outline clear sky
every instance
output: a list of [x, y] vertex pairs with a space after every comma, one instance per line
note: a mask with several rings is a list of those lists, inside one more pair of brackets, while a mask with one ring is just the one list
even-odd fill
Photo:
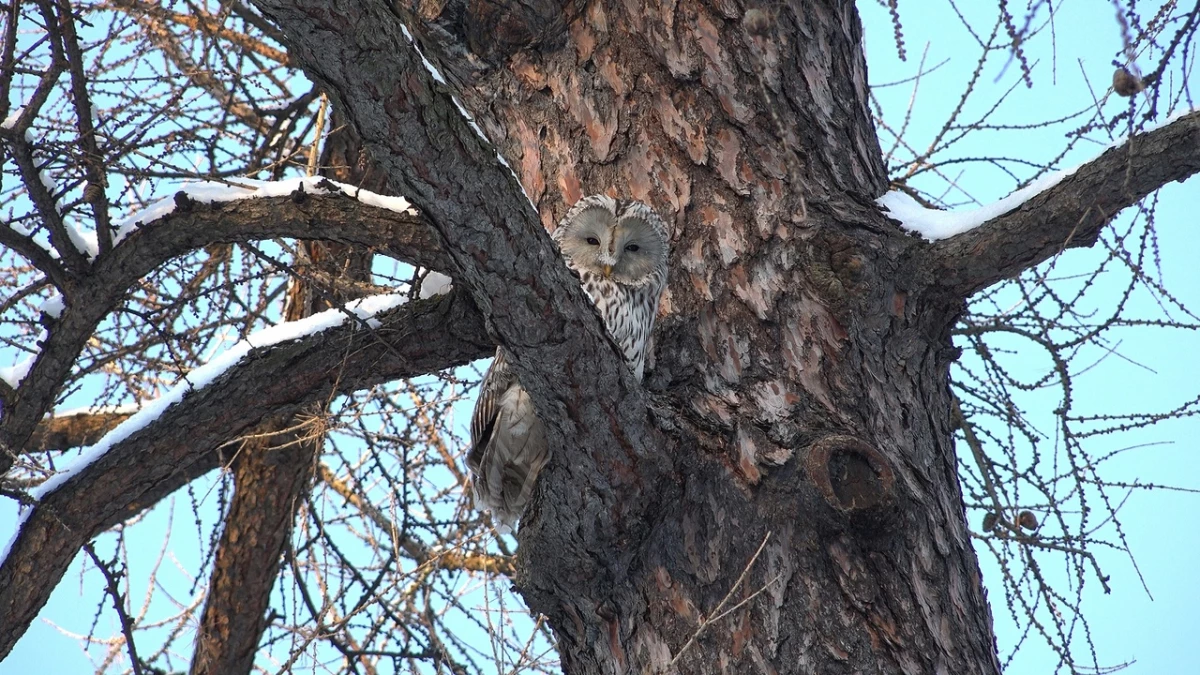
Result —
[[[1195, 574], [1200, 556], [1200, 495], [1140, 490], [1119, 511], [1126, 539], [1136, 558], [1137, 568], [1122, 551], [1096, 551], [1113, 593], [1105, 595], [1094, 578], [1086, 582], [1084, 605], [1101, 667], [1131, 662], [1130, 675], [1195, 673], [1195, 627], [1200, 621], [1200, 585]], [[876, 2], [859, 2], [867, 26], [870, 79], [875, 84], [911, 78], [924, 54], [926, 67], [948, 61], [923, 79], [915, 94], [911, 83], [879, 91], [885, 117], [894, 126], [902, 123], [910, 100], [913, 108], [905, 136], [913, 147], [928, 143], [956, 103], [966, 77], [974, 70], [977, 47], [943, 0], [917, 0], [898, 4], [909, 60], [897, 60], [891, 18]], [[1068, 0], [1060, 5], [1053, 46], [1047, 39], [1030, 46], [1034, 89], [1016, 86], [992, 121], [1026, 125], [1083, 109], [1091, 99], [1084, 76], [1098, 92], [1107, 87], [1122, 38], [1110, 3]], [[1081, 408], [1111, 411], [1159, 410], [1200, 396], [1200, 335], [1183, 331], [1149, 328], [1121, 332], [1119, 352], [1140, 365], [1112, 357], [1079, 378], [1076, 391]], [[74, 637], [64, 635], [48, 622], [78, 634], [88, 634], [101, 591], [94, 580], [81, 581], [82, 559], [77, 559], [45, 610], [0, 669], [0, 674], [92, 672]], [[1200, 421], [1191, 417], [1097, 441], [1097, 448], [1117, 448], [1155, 442], [1170, 442], [1120, 454], [1105, 464], [1104, 473], [1115, 481], [1136, 481], [1200, 489], [1200, 466], [1195, 440], [1200, 438]], [[135, 600], [158, 562], [158, 574], [164, 588], [187, 589], [193, 584], [185, 571], [200, 568], [195, 549], [197, 531], [188, 495], [178, 494], [145, 516], [144, 532], [130, 544], [147, 547], [132, 556]], [[1194, 213], [1200, 200], [1200, 178], [1164, 189], [1157, 212], [1163, 275], [1175, 295], [1188, 307], [1200, 310], [1200, 267], [1192, 262], [1199, 250]], [[1057, 156], [1070, 124], [1049, 130], [975, 132], [953, 156], [999, 154], [1045, 161]], [[993, 101], [1019, 79], [1020, 67], [996, 56], [981, 73], [977, 108]], [[1015, 186], [1013, 180], [998, 171], [972, 166], [958, 179], [983, 203], [1003, 197]], [[999, 570], [981, 555], [1002, 654], [1020, 638], [1008, 615], [996, 580]], [[1057, 659], [1036, 637], [1030, 639], [1007, 671], [1015, 674], [1052, 672]], [[1095, 264], [1095, 253], [1069, 251], [1055, 269], [1062, 276]], [[1101, 152], [1105, 139], [1096, 134], [1097, 144], [1081, 146], [1058, 165], [1067, 167]], [[0, 501], [0, 542], [9, 538], [16, 515], [11, 500]], [[959, 0], [960, 8], [993, 16], [994, 0]], [[115, 633], [111, 612], [100, 617], [97, 635]], [[1040, 559], [1051, 575], [1062, 575], [1064, 567], [1043, 554]], [[1015, 366], [1035, 376], [1046, 366], [1035, 359]], [[207, 478], [192, 488], [201, 498], [210, 486]], [[174, 533], [164, 552], [161, 534], [172, 527]], [[980, 33], [990, 30], [990, 19], [975, 26]], [[191, 596], [174, 598], [185, 605], [196, 600]], [[1030, 169], [1013, 167], [1023, 179]], [[186, 654], [175, 667], [186, 670]]]

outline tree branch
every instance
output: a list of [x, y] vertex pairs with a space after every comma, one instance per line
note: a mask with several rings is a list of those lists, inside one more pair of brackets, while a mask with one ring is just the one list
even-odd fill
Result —
[[[339, 242], [364, 247], [413, 264], [440, 271], [449, 270], [449, 260], [420, 217], [370, 206], [344, 194], [316, 195], [305, 193], [284, 197], [249, 199], [206, 205], [180, 198], [181, 209], [134, 230], [125, 240], [94, 262], [89, 274], [69, 289], [63, 314], [52, 327], [35, 364], [21, 384], [18, 398], [0, 420], [0, 443], [16, 450], [25, 447], [34, 428], [51, 408], [59, 390], [79, 354], [101, 320], [120, 303], [133, 283], [172, 258], [212, 244], [234, 243], [282, 237]], [[0, 455], [0, 474], [11, 466], [11, 457]]]
[[47, 418], [40, 422], [23, 450], [27, 453], [32, 452], [59, 451], [95, 444], [109, 431], [134, 414], [130, 412], [116, 412], [96, 411], [94, 412], [82, 412], [64, 416]]
[[1014, 210], [993, 219], [974, 229], [935, 244], [932, 250], [936, 279], [960, 297], [967, 297], [979, 290], [1044, 261], [1068, 248], [1091, 246], [1096, 242], [1103, 228], [1120, 212], [1169, 182], [1180, 181], [1200, 172], [1200, 110], [1185, 115], [1164, 127], [1135, 136], [1084, 165], [1056, 185], [1033, 197]]
[[309, 403], [327, 398], [335, 388], [344, 392], [453, 367], [490, 355], [494, 348], [472, 303], [457, 293], [407, 305], [378, 316], [382, 327], [368, 332], [349, 324], [295, 341], [253, 350], [211, 385], [191, 393], [149, 425], [118, 444], [47, 495], [30, 511], [0, 568], [0, 660], [5, 656], [32, 621], [81, 547], [100, 532], [143, 511], [189, 481], [220, 465], [217, 447], [250, 430], [267, 416], [293, 413]]

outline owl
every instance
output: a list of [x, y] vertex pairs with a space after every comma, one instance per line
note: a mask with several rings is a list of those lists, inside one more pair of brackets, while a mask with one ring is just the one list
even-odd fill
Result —
[[[568, 211], [552, 235], [568, 267], [579, 275], [583, 287], [597, 309], [608, 332], [639, 381], [642, 377], [649, 340], [667, 278], [668, 241], [665, 223], [645, 204], [596, 195], [581, 199]], [[498, 532], [509, 533], [529, 501], [538, 474], [551, 457], [543, 426], [536, 416], [532, 401], [509, 366], [502, 346], [485, 376], [472, 418], [470, 431], [472, 444], [467, 457], [477, 508], [490, 510]]]

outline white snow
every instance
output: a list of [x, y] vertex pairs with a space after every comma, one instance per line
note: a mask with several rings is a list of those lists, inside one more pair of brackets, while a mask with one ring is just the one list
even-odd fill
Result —
[[44, 232], [36, 233], [30, 228], [19, 223], [12, 223], [9, 226], [13, 231], [20, 235], [30, 239], [34, 244], [48, 253], [52, 258], [56, 259], [60, 258], [58, 252], [49, 244], [48, 239]]
[[25, 106], [19, 106], [4, 119], [0, 124], [0, 128], [9, 129], [13, 129], [25, 109]]
[[21, 532], [23, 526], [31, 514], [34, 509], [27, 507], [23, 507], [16, 523], [13, 533], [5, 544], [0, 550], [0, 564], [3, 564]]
[[[1162, 120], [1153, 124], [1147, 126], [1143, 129], [1143, 133], [1149, 132], [1166, 126], [1187, 115], [1200, 111], [1200, 106], [1193, 108], [1186, 108], [1175, 111]], [[1124, 142], [1124, 138], [1112, 145], [1118, 145]]]
[[[466, 109], [457, 96], [451, 96], [452, 100], [460, 113], [468, 122], [471, 127], [479, 138], [489, 145], [491, 145], [491, 141], [487, 137], [475, 121], [473, 117]], [[504, 162], [503, 157], [500, 161]]]
[[40, 305], [39, 310], [41, 313], [56, 319], [60, 317], [65, 308], [65, 304], [63, 296], [55, 292]]
[[440, 72], [425, 56], [413, 36], [404, 24], [400, 24], [403, 33], [423, 61], [424, 65], [435, 81], [441, 84], [446, 84], [446, 80]]
[[[366, 204], [402, 213], [411, 213], [413, 208], [410, 202], [401, 197], [388, 197], [320, 177], [305, 177], [281, 181], [260, 181], [249, 179], [239, 179], [235, 182], [213, 182], [205, 181], [185, 184], [175, 193], [182, 192], [194, 201], [205, 204], [255, 198], [288, 196], [302, 186], [305, 192], [312, 194], [326, 194], [327, 190], [323, 186], [330, 184], [337, 186], [342, 192]], [[118, 243], [139, 227], [172, 213], [177, 206], [173, 195], [155, 202], [116, 223], [117, 232], [114, 238], [114, 244]]]
[[[456, 96], [451, 96], [452, 99], [460, 113], [483, 142], [489, 146], [494, 145], [475, 121], [473, 117]], [[494, 152], [497, 159], [510, 173], [535, 212], [537, 214], [537, 207], [521, 182], [515, 171], [504, 157], [497, 151]]]
[[422, 281], [421, 286], [420, 299], [427, 299], [437, 295], [442, 295], [448, 293], [452, 288], [452, 279], [446, 275], [435, 272], [430, 272]]
[[891, 218], [898, 220], [904, 228], [916, 232], [930, 241], [946, 239], [973, 229], [994, 218], [1011, 211], [1038, 194], [1054, 186], [1078, 170], [1081, 165], [1048, 174], [1028, 185], [997, 201], [979, 208], [959, 211], [945, 211], [926, 208], [909, 195], [900, 191], [890, 191], [876, 201]]
[[47, 413], [46, 418], [63, 418], [78, 415], [111, 414], [131, 414], [136, 412], [142, 408], [138, 403], [128, 403], [127, 404], [100, 406], [86, 406], [61, 410], [55, 410]]
[[[401, 24], [402, 31], [421, 59], [425, 67], [435, 81], [440, 84], [446, 84], [446, 80], [440, 72], [425, 56], [407, 27]], [[478, 137], [489, 146], [494, 146], [473, 117], [461, 102], [457, 96], [450, 94], [452, 101]], [[514, 178], [536, 213], [537, 207], [525, 189], [519, 178], [508, 162], [497, 150], [496, 157], [501, 164], [506, 167]]]
[[6, 367], [0, 367], [0, 379], [10, 386], [11, 388], [16, 389], [27, 374], [36, 360], [38, 354], [33, 354], [26, 357], [12, 366]]
[[48, 191], [54, 194], [58, 189], [57, 183], [53, 176], [48, 169], [43, 169], [39, 171], [39, 180]]
[[87, 256], [89, 260], [94, 260], [99, 253], [99, 247], [97, 235], [94, 230], [82, 230], [68, 219], [64, 219], [64, 224], [67, 234], [75, 248], [81, 253]]
[[[956, 211], [945, 211], [926, 208], [906, 193], [899, 191], [890, 191], [876, 201], [889, 216], [899, 221], [904, 228], [919, 234], [929, 241], [946, 239], [973, 229], [992, 219], [1014, 210], [1033, 197], [1053, 187], [1096, 157], [1075, 166], [1048, 174], [1036, 180], [1029, 185], [997, 201], [975, 209]], [[1199, 109], [1184, 110], [1174, 113], [1157, 125], [1146, 128], [1146, 132], [1165, 126], [1178, 119]], [[1118, 140], [1102, 149], [1096, 156], [1125, 143], [1127, 137]]]
[[[334, 308], [298, 321], [284, 323], [255, 332], [226, 351], [185, 375], [182, 382], [171, 389], [162, 397], [146, 404], [131, 417], [108, 433], [96, 444], [84, 450], [78, 460], [31, 492], [31, 496], [40, 501], [107, 452], [111, 448], [145, 427], [162, 415], [169, 407], [179, 402], [190, 392], [202, 389], [238, 363], [252, 350], [302, 338], [342, 325], [352, 315], [374, 329], [380, 325], [375, 315], [406, 303], [407, 297], [406, 288], [401, 288], [398, 292], [366, 297], [346, 304], [345, 308]], [[420, 297], [424, 299], [448, 292], [452, 286], [449, 278], [442, 274], [430, 272], [423, 282]]]

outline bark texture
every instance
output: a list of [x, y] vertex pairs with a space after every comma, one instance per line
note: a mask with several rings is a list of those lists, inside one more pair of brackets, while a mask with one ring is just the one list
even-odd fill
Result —
[[[284, 29], [293, 57], [334, 92], [400, 190], [428, 211], [458, 278], [466, 280], [499, 342], [514, 345], [518, 370], [553, 426], [565, 417], [576, 424], [550, 432], [559, 447], [520, 534], [518, 586], [532, 608], [547, 615], [557, 634], [566, 672], [996, 672], [988, 610], [963, 520], [949, 421], [947, 366], [953, 357], [948, 334], [962, 301], [930, 292], [929, 247], [897, 230], [869, 202], [884, 191], [884, 170], [867, 111], [860, 25], [851, 2], [823, 2], [765, 9], [766, 20], [730, 3], [646, 5], [594, 2], [564, 10], [564, 33], [551, 21], [524, 32], [548, 37], [506, 57], [487, 52], [463, 58], [476, 36], [449, 6], [423, 15], [364, 2], [358, 10], [319, 2], [279, 3], [256, 3]], [[495, 162], [471, 149], [472, 140], [445, 120], [446, 90], [414, 60], [394, 59], [360, 75], [350, 69], [389, 44], [406, 44], [400, 23], [409, 23], [430, 60], [458, 80], [451, 86], [514, 168], [547, 225], [580, 195], [606, 190], [651, 202], [674, 224], [672, 279], [650, 388], [656, 390], [652, 430], [638, 424], [638, 394], [613, 385], [611, 357], [567, 330], [578, 298], [558, 275], [523, 271], [546, 260], [545, 236], [515, 225], [525, 206], [495, 200], [479, 210], [478, 196], [504, 187]], [[564, 317], [544, 332], [535, 315]]]
[[315, 461], [323, 440], [319, 434], [313, 439], [313, 425], [301, 422], [298, 415], [255, 428], [256, 437], [242, 442], [233, 465], [234, 493], [215, 559], [190, 670], [194, 675], [217, 675], [221, 673], [250, 673], [268, 618], [269, 597], [279, 572], [281, 555], [291, 535], [295, 513], [311, 483]]

